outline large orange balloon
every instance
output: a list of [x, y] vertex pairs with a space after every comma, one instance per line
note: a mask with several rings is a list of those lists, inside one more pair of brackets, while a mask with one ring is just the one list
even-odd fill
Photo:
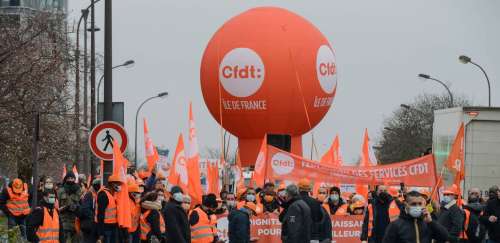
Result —
[[247, 11], [230, 19], [217, 31], [209, 42], [204, 53], [201, 64], [201, 86], [205, 102], [214, 118], [227, 130], [241, 139], [252, 139], [261, 138], [266, 134], [288, 134], [295, 137], [306, 133], [319, 123], [331, 106], [337, 87], [337, 71], [334, 51], [328, 41], [317, 28], [301, 16], [284, 9], [273, 7], [259, 7]]

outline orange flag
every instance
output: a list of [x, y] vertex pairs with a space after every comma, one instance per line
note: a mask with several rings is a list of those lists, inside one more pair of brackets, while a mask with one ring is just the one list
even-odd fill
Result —
[[72, 170], [72, 171], [75, 176], [75, 182], [78, 183], [79, 183], [79, 175], [76, 165], [73, 165]]
[[258, 187], [263, 188], [265, 181], [266, 177], [267, 147], [267, 137], [265, 134], [261, 144], [261, 146], [255, 164], [254, 171], [252, 176], [252, 180], [256, 185]]
[[214, 193], [215, 195], [219, 195], [220, 190], [219, 189], [219, 172], [217, 162], [213, 164], [209, 161], [207, 161], [207, 169], [208, 189], [208, 193]]
[[120, 150], [120, 148], [115, 139], [113, 142], [113, 175], [119, 176], [121, 183], [121, 190], [114, 195], [117, 205], [117, 217], [118, 225], [124, 228], [129, 228], [132, 226], [131, 211], [131, 207], [128, 192], [128, 188], [126, 176], [126, 172], [128, 164], [128, 160], [123, 156]]
[[159, 159], [159, 156], [156, 148], [153, 144], [152, 140], [149, 135], [149, 131], [146, 119], [144, 117], [144, 132], [145, 150], [147, 163], [148, 167], [148, 171], [151, 172], [154, 167]]
[[339, 136], [337, 135], [328, 151], [322, 156], [320, 161], [322, 164], [329, 165], [338, 166], [342, 166], [342, 158], [340, 152], [340, 147]]
[[194, 205], [201, 204], [202, 200], [202, 193], [201, 178], [199, 166], [199, 156], [195, 125], [194, 120], [192, 109], [192, 105], [190, 102], [189, 109], [189, 132], [188, 145], [189, 145], [187, 154], [188, 160], [187, 166], [189, 186], [188, 191], [193, 201]]
[[463, 122], [460, 126], [456, 136], [449, 155], [445, 163], [445, 167], [452, 173], [454, 174], [454, 184], [460, 187], [461, 182], [464, 178], [464, 125]]
[[168, 178], [168, 183], [171, 185], [176, 185], [182, 188], [184, 192], [188, 192], [188, 180], [187, 163], [185, 153], [184, 143], [182, 134], [179, 134], [178, 141], [173, 159], [172, 164]]
[[244, 178], [243, 177], [243, 173], [241, 165], [241, 160], [239, 154], [239, 149], [237, 149], [236, 152], [235, 164], [234, 168], [235, 180], [236, 188], [244, 188], [245, 186]]
[[[363, 140], [361, 155], [360, 165], [359, 166], [363, 167], [367, 167], [376, 165], [377, 161], [372, 150], [370, 140], [368, 135], [368, 131], [369, 130], [365, 129]], [[364, 185], [356, 184], [356, 193], [360, 194], [366, 198], [368, 194], [368, 189], [367, 185]]]

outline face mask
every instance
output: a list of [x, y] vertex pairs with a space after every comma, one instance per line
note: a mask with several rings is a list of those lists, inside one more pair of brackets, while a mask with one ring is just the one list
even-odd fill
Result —
[[265, 201], [269, 203], [273, 201], [274, 197], [271, 195], [265, 195], [264, 198]]
[[182, 207], [185, 211], [188, 211], [190, 208], [190, 204], [184, 203], [183, 202]]
[[254, 202], [256, 198], [256, 196], [252, 194], [248, 194], [247, 196], [246, 194], [246, 200], [250, 202]]
[[46, 183], [44, 186], [44, 188], [49, 190], [53, 189], [54, 185], [53, 183]]
[[183, 194], [179, 192], [173, 194], [173, 199], [178, 202], [182, 202], [183, 200]]
[[278, 197], [284, 198], [286, 194], [286, 191], [279, 191], [278, 193]]
[[422, 212], [423, 208], [419, 206], [410, 206], [408, 210], [408, 214], [414, 218], [419, 218], [422, 214]]
[[330, 200], [335, 202], [339, 201], [339, 195], [337, 194], [333, 194], [331, 195], [330, 196]]
[[228, 207], [235, 207], [236, 205], [236, 201], [232, 200], [228, 200], [226, 203]]
[[133, 196], [137, 203], [139, 200], [140, 202], [141, 196], [139, 193], [134, 193]]
[[56, 199], [55, 197], [48, 197], [46, 202], [49, 204], [54, 204]]
[[440, 201], [444, 204], [447, 204], [451, 202], [452, 200], [453, 199], [449, 196], [443, 196], [442, 200]]

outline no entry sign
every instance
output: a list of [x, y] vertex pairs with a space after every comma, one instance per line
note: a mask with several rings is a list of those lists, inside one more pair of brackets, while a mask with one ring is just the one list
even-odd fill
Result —
[[116, 141], [120, 147], [120, 151], [123, 153], [126, 149], [128, 142], [127, 135], [124, 128], [119, 124], [115, 122], [109, 121], [105, 121], [98, 124], [92, 131], [89, 138], [89, 144], [90, 148], [94, 155], [101, 159], [106, 160], [113, 160], [113, 141]]

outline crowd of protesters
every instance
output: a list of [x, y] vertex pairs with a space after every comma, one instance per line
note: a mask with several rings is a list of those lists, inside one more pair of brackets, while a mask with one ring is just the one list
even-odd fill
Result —
[[[467, 198], [462, 199], [455, 184], [445, 189], [439, 202], [433, 200], [434, 194], [425, 189], [408, 189], [402, 185], [398, 188], [381, 185], [375, 187], [366, 195], [342, 192], [339, 187], [320, 187], [314, 191], [310, 180], [302, 179], [295, 184], [279, 184], [267, 183], [261, 188], [239, 186], [233, 191], [222, 190], [219, 195], [211, 194], [203, 195], [201, 204], [193, 205], [190, 197], [181, 187], [168, 184], [164, 174], [142, 170], [129, 176], [125, 182], [115, 175], [109, 176], [105, 186], [99, 177], [89, 181], [84, 175], [77, 176], [69, 171], [60, 184], [51, 177], [42, 177], [37, 188], [38, 199], [36, 206], [32, 206], [32, 190], [20, 179], [16, 178], [4, 187], [0, 195], [0, 208], [8, 220], [9, 228], [18, 227], [23, 237], [32, 242], [134, 242], [202, 243], [223, 242], [227, 239], [219, 239], [217, 232], [217, 215], [228, 215], [228, 240], [232, 243], [258, 242], [258, 238], [251, 238], [251, 218], [262, 213], [277, 213], [281, 224], [281, 241], [287, 243], [332, 242], [332, 215], [364, 215], [360, 242], [388, 243], [403, 242], [491, 242], [500, 242], [500, 192], [497, 186], [491, 187], [486, 198], [482, 196], [479, 189], [474, 188], [469, 191]], [[132, 224], [130, 228], [121, 228], [117, 222], [117, 203], [115, 195], [123, 187], [126, 182], [129, 194]]]

